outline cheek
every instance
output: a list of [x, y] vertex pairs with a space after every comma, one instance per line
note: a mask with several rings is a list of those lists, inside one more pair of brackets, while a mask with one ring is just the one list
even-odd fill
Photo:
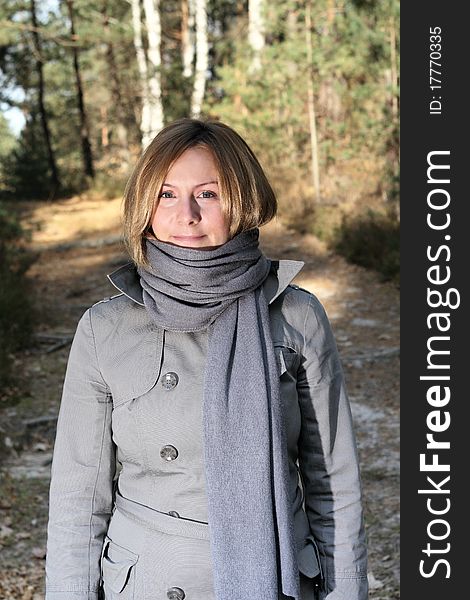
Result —
[[152, 219], [152, 225], [153, 229], [160, 227], [160, 228], [164, 226], [167, 219], [165, 217], [165, 211], [161, 210], [159, 206], [158, 205], [154, 212]]
[[214, 228], [222, 235], [228, 235], [229, 230], [229, 226], [223, 213], [219, 208], [212, 216], [212, 223]]

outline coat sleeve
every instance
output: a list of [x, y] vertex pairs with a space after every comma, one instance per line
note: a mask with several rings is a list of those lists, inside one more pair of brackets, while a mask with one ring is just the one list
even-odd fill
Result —
[[53, 456], [49, 502], [46, 566], [46, 600], [97, 600], [100, 580], [100, 558], [104, 537], [112, 511], [112, 496], [115, 467], [115, 449], [112, 439], [111, 421], [112, 399], [108, 388], [100, 373], [95, 347], [90, 308], [85, 312], [78, 325], [71, 348], [64, 383]]
[[367, 570], [367, 552], [361, 500], [361, 486], [357, 451], [350, 407], [342, 369], [334, 337], [325, 311], [316, 296], [310, 295], [304, 326], [303, 340], [304, 344], [298, 376], [298, 394], [302, 417], [299, 444], [299, 466], [305, 497], [305, 507], [312, 533], [318, 545], [323, 574], [323, 582], [320, 597], [326, 600], [366, 600], [368, 595]]

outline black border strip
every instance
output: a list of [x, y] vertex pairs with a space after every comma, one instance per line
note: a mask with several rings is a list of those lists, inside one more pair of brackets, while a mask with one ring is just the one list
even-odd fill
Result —
[[[401, 596], [404, 600], [438, 600], [467, 596], [468, 549], [464, 543], [469, 533], [470, 498], [466, 494], [470, 477], [470, 450], [465, 441], [470, 440], [469, 393], [464, 388], [470, 368], [470, 358], [467, 349], [470, 326], [466, 310], [469, 291], [467, 259], [470, 255], [466, 242], [470, 236], [467, 206], [470, 202], [464, 182], [470, 170], [467, 146], [470, 131], [466, 96], [467, 62], [470, 28], [464, 14], [465, 3], [428, 1], [424, 3], [406, 2], [401, 3], [401, 372]], [[431, 65], [442, 74], [432, 73], [442, 88], [430, 89], [430, 58], [442, 66]], [[431, 39], [431, 30], [440, 37]]]

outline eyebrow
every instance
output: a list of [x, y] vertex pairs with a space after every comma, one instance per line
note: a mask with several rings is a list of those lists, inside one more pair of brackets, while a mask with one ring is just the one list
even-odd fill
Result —
[[[193, 187], [200, 187], [204, 185], [213, 184], [218, 184], [218, 181], [214, 180], [206, 182], [205, 182], [198, 184], [195, 186]], [[174, 188], [179, 186], [177, 186], [173, 185], [166, 182], [165, 182], [161, 185]]]

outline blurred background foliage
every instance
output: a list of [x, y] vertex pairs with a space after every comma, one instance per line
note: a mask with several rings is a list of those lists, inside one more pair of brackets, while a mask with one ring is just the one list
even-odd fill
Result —
[[13, 384], [12, 375], [13, 352], [27, 346], [32, 333], [34, 320], [33, 316], [34, 304], [31, 290], [25, 275], [35, 256], [25, 248], [24, 242], [28, 239], [27, 233], [21, 226], [16, 218], [0, 203], [0, 385]]
[[[17, 258], [23, 233], [14, 214], [16, 200], [51, 200], [90, 190], [109, 198], [121, 195], [129, 173], [147, 141], [165, 124], [181, 116], [218, 118], [235, 128], [253, 148], [277, 192], [280, 218], [299, 231], [315, 234], [347, 259], [378, 270], [385, 279], [399, 280], [399, 0], [127, 0], [0, 0], [0, 267], [2, 280], [0, 315], [8, 315], [11, 304], [25, 313], [29, 312], [18, 298], [5, 299], [5, 280], [26, 301], [27, 294], [21, 293], [27, 261]], [[12, 323], [0, 325], [1, 336], [22, 338], [8, 329]]]

